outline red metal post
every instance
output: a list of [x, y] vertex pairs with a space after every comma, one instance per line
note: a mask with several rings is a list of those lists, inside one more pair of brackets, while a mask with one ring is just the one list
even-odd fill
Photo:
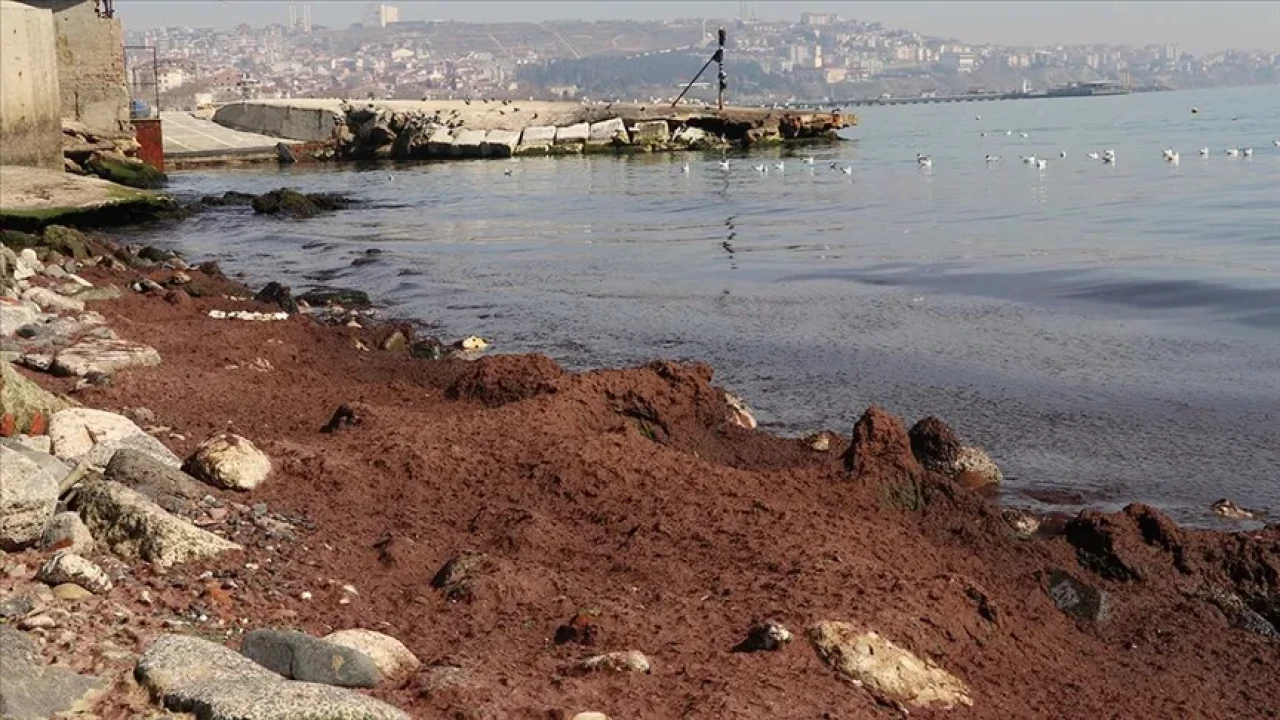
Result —
[[159, 171], [164, 172], [164, 161], [163, 138], [161, 119], [157, 118], [141, 118], [132, 120], [135, 130], [135, 137], [140, 146], [139, 153], [139, 158], [148, 165]]

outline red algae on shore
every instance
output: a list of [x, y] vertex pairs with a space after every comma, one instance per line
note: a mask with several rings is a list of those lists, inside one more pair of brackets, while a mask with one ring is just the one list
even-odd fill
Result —
[[[305, 317], [264, 323], [209, 318], [209, 309], [264, 309], [210, 292], [178, 305], [157, 294], [133, 294], [94, 305], [121, 337], [153, 345], [164, 360], [75, 393], [80, 403], [114, 411], [145, 406], [170, 433], [160, 438], [181, 457], [220, 431], [244, 435], [273, 459], [272, 476], [250, 492], [207, 490], [228, 503], [259, 504], [296, 519], [291, 536], [245, 543], [244, 552], [151, 575], [146, 567], [125, 572], [125, 584], [145, 578], [163, 603], [140, 611], [158, 616], [213, 605], [230, 628], [295, 627], [318, 637], [346, 628], [372, 628], [397, 638], [424, 663], [413, 676], [371, 694], [421, 718], [567, 718], [591, 710], [616, 718], [868, 718], [889, 716], [895, 703], [843, 679], [804, 638], [806, 629], [831, 621], [865, 628], [964, 683], [973, 705], [910, 707], [920, 717], [993, 718], [1110, 717], [1244, 718], [1280, 715], [1280, 642], [1272, 633], [1280, 618], [1280, 528], [1236, 534], [1178, 528], [1156, 509], [1136, 504], [1116, 514], [1082, 513], [1056, 535], [1020, 538], [992, 502], [919, 464], [902, 420], [879, 408], [850, 408], [851, 434], [832, 433], [829, 450], [738, 426], [707, 365], [658, 362], [632, 369], [569, 373], [542, 356], [489, 356], [478, 361], [414, 359], [407, 350], [377, 351], [376, 329], [320, 325]], [[766, 652], [732, 652], [765, 619], [790, 629], [797, 639]], [[588, 657], [633, 651], [644, 654], [647, 672], [576, 672]], [[66, 392], [73, 381], [40, 376], [41, 384]], [[130, 277], [100, 271], [91, 280], [124, 284]], [[224, 580], [213, 600], [199, 575]], [[131, 706], [108, 693], [103, 714]], [[324, 428], [344, 404], [353, 417]]]

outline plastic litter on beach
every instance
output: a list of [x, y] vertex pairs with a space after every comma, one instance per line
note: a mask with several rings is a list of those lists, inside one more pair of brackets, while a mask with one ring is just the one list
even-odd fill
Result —
[[225, 311], [216, 309], [208, 311], [208, 316], [214, 319], [235, 319], [255, 321], [274, 321], [287, 320], [289, 316], [286, 312], [265, 313], [246, 311]]

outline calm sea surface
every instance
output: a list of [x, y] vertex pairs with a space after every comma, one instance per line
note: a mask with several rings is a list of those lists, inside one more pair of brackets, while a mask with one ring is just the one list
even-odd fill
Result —
[[[393, 314], [441, 324], [444, 336], [484, 335], [502, 352], [544, 352], [571, 368], [630, 365], [658, 357], [707, 360], [717, 368], [717, 380], [748, 398], [765, 427], [790, 435], [828, 427], [847, 432], [865, 406], [879, 402], [909, 420], [935, 413], [991, 452], [1007, 473], [1006, 501], [1031, 507], [1118, 507], [1133, 500], [1154, 503], [1184, 521], [1213, 524], [1206, 507], [1221, 496], [1280, 515], [1280, 146], [1280, 86], [1125, 96], [861, 109], [861, 124], [839, 146], [734, 156], [728, 173], [717, 168], [718, 156], [674, 155], [475, 161], [398, 167], [194, 172], [173, 175], [173, 193], [261, 192], [281, 186], [352, 194], [363, 206], [306, 222], [257, 218], [245, 209], [215, 209], [142, 239], [214, 259], [257, 284], [277, 278], [296, 288], [329, 283], [367, 289]], [[1110, 147], [1119, 158], [1113, 167], [1085, 156]], [[1252, 159], [1228, 157], [1225, 148], [1252, 146]], [[1021, 163], [1020, 155], [1047, 157], [1044, 171]], [[1161, 160], [1166, 146], [1181, 152], [1179, 166]], [[373, 247], [382, 251], [371, 264], [352, 264]], [[916, 152], [931, 154], [933, 169], [917, 168]], [[853, 167], [851, 176], [828, 168], [832, 162]]]

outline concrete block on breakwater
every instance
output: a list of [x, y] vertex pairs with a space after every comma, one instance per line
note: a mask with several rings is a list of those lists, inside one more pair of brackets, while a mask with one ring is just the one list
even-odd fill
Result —
[[585, 143], [589, 136], [589, 131], [590, 127], [589, 123], [584, 122], [562, 127], [558, 127], [556, 130], [554, 145], [568, 145]]
[[486, 134], [481, 153], [486, 157], [510, 157], [514, 155], [521, 138], [521, 133], [516, 131], [498, 130], [491, 130]]
[[660, 145], [668, 142], [670, 138], [669, 126], [665, 120], [636, 122], [632, 131], [632, 142], [642, 145]]
[[619, 116], [602, 121], [590, 123], [587, 144], [594, 145], [608, 144], [617, 141], [626, 144], [630, 142], [630, 138], [623, 120]]
[[430, 135], [428, 142], [428, 154], [432, 156], [447, 156], [453, 154], [453, 150], [454, 138], [450, 129], [446, 128], [440, 128]]
[[557, 131], [555, 126], [532, 126], [524, 129], [521, 135], [518, 151], [523, 152], [545, 151], [554, 143]]
[[452, 155], [458, 157], [482, 157], [486, 134], [483, 130], [464, 129], [456, 132], [453, 139]]

